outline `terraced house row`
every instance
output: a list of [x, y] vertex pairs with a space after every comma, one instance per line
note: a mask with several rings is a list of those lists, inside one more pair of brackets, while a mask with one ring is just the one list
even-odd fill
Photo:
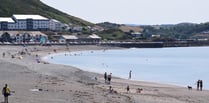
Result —
[[53, 19], [49, 19], [40, 15], [25, 15], [19, 14], [16, 14], [12, 15], [12, 17], [0, 17], [0, 30], [22, 30], [35, 31], [33, 30], [41, 31], [45, 31], [49, 30], [56, 31], [60, 31], [62, 27], [63, 24], [62, 23], [58, 21]]

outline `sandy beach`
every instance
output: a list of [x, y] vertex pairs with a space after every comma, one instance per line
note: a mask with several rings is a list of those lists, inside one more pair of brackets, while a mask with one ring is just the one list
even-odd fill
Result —
[[[9, 103], [209, 103], [209, 90], [197, 91], [195, 86], [191, 91], [186, 87], [181, 87], [172, 85], [153, 83], [143, 81], [133, 81], [131, 80], [118, 78], [113, 76], [112, 80], [111, 85], [104, 82], [103, 74], [93, 73], [81, 70], [81, 69], [69, 66], [55, 64], [51, 64], [44, 61], [41, 61], [41, 57], [45, 56], [49, 54], [67, 51], [95, 50], [110, 49], [119, 49], [112, 47], [90, 46], [70, 46], [67, 48], [64, 46], [53, 46], [49, 47], [37, 46], [28, 46], [24, 47], [20, 46], [0, 46], [0, 88], [3, 88], [4, 84], [7, 83], [11, 90], [12, 94], [9, 98]], [[3, 103], [4, 99], [3, 94], [0, 97], [0, 103]], [[129, 84], [130, 90], [131, 91], [127, 92], [126, 88]], [[139, 94], [137, 90], [139, 88], [143, 90]], [[110, 85], [113, 90], [111, 93], [109, 89]], [[5, 57], [2, 56], [3, 52], [5, 53]], [[97, 79], [93, 78], [97, 76]]]

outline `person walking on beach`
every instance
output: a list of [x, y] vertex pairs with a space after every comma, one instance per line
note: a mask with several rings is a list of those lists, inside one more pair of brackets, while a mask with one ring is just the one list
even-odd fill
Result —
[[10, 94], [10, 90], [7, 84], [5, 84], [5, 86], [2, 91], [2, 93], [4, 96], [4, 103], [8, 103], [8, 97]]
[[203, 81], [201, 80], [199, 81], [200, 91], [202, 91], [203, 85]]
[[110, 73], [107, 78], [108, 80], [109, 85], [111, 83], [111, 79], [112, 75], [111, 77], [112, 73]]
[[126, 88], [127, 92], [128, 94], [130, 90], [129, 84]]
[[129, 75], [129, 79], [131, 79], [131, 75], [132, 71], [130, 69]]
[[105, 71], [104, 76], [105, 82], [106, 84], [107, 78], [107, 73]]

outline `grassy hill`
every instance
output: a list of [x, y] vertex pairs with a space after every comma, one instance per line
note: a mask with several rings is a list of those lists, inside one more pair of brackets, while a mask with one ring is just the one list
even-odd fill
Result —
[[208, 35], [204, 33], [202, 35], [202, 32], [208, 32], [209, 30], [209, 24], [208, 22], [206, 23], [195, 24], [193, 23], [182, 23], [174, 25], [159, 25], [153, 26], [149, 25], [145, 26], [140, 26], [143, 28], [143, 32], [142, 33], [148, 37], [151, 37], [151, 35], [160, 35], [166, 37], [178, 39], [188, 39], [192, 38], [197, 37], [198, 40], [198, 37], [204, 38], [208, 38]]
[[93, 25], [93, 24], [89, 22], [73, 16], [71, 16], [58, 10], [46, 5], [39, 0], [0, 0], [0, 17], [9, 17], [13, 15], [11, 14], [38, 14], [46, 17], [49, 18], [57, 19], [58, 20], [65, 23], [71, 23], [77, 25]]

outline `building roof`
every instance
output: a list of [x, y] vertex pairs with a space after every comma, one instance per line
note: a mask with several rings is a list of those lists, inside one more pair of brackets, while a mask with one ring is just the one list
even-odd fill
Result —
[[47, 36], [47, 35], [39, 31], [28, 31], [30, 32], [26, 31], [28, 32], [24, 32], [30, 34], [32, 36], [40, 35], [43, 36]]
[[65, 39], [78, 39], [78, 37], [74, 35], [63, 35], [61, 36]]
[[19, 14], [15, 14], [12, 16], [16, 19], [29, 19], [42, 20], [48, 20], [48, 18], [38, 15], [23, 15]]
[[97, 39], [101, 39], [101, 37], [97, 36], [99, 35], [93, 34], [88, 36], [90, 37], [88, 38]]
[[47, 35], [39, 31], [0, 31], [0, 36], [4, 34], [5, 33], [11, 34], [9, 35], [12, 36], [16, 36], [18, 34], [22, 35], [26, 33], [30, 35], [31, 36], [37, 36], [38, 35], [47, 36]]
[[12, 18], [8, 17], [0, 17], [0, 22], [7, 22], [14, 23], [14, 20]]
[[137, 32], [133, 32], [130, 34], [137, 35], [141, 35], [143, 33]]

